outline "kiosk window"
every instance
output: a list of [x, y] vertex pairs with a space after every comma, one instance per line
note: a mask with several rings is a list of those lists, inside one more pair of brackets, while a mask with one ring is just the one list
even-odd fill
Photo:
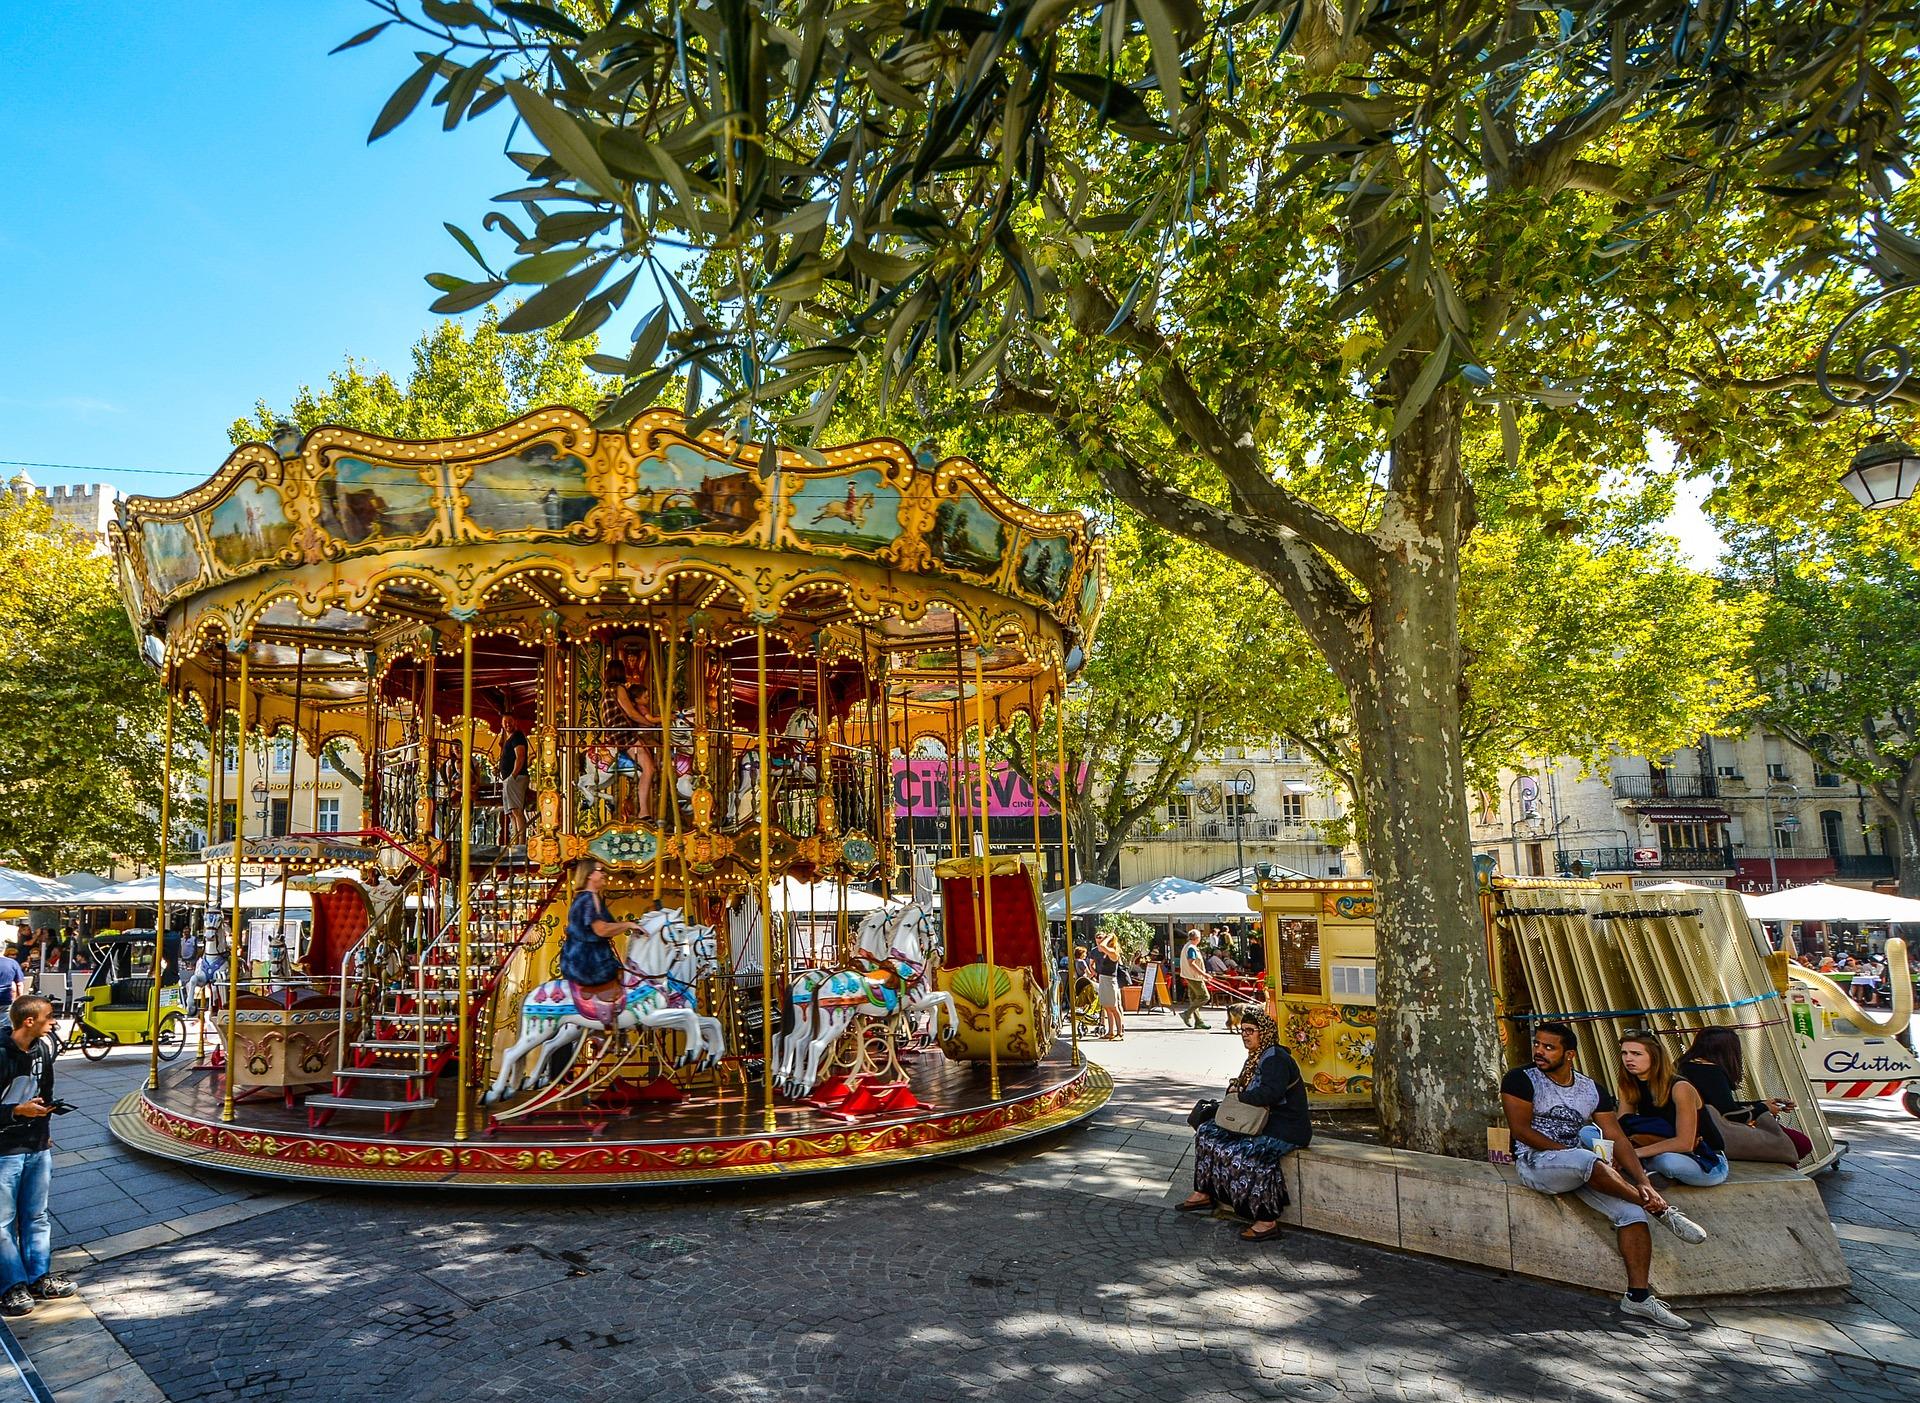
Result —
[[1281, 984], [1282, 993], [1322, 997], [1320, 945], [1317, 920], [1313, 918], [1280, 918], [1277, 923]]
[[1373, 960], [1335, 959], [1328, 968], [1333, 999], [1356, 1003], [1371, 1004], [1376, 1002], [1376, 964]]

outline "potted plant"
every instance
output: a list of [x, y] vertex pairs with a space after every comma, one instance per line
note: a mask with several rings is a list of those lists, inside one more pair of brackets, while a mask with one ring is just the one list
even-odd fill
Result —
[[[1124, 914], [1110, 914], [1100, 918], [1098, 929], [1101, 936], [1109, 937], [1116, 942], [1121, 964], [1129, 970], [1137, 972], [1143, 964], [1152, 941], [1152, 928], [1141, 918]], [[1137, 983], [1123, 984], [1120, 990], [1123, 1011], [1134, 1012], [1139, 1010], [1143, 988]]]

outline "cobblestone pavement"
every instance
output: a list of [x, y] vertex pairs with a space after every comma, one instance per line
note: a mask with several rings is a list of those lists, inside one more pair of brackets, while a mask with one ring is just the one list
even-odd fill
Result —
[[[1920, 1243], [1920, 1123], [1881, 1108], [1837, 1110], [1836, 1130], [1856, 1145], [1846, 1169], [1822, 1182], [1857, 1280], [1853, 1300], [1821, 1306], [1713, 1306], [1684, 1338], [1626, 1327], [1604, 1299], [1302, 1232], [1257, 1249], [1238, 1242], [1231, 1225], [1173, 1214], [1187, 1174], [1184, 1114], [1200, 1088], [1223, 1080], [1240, 1058], [1233, 1039], [1174, 1030], [1148, 1016], [1134, 1021], [1127, 1043], [1088, 1048], [1117, 1075], [1118, 1095], [1093, 1125], [1034, 1146], [935, 1167], [780, 1187], [570, 1198], [345, 1192], [310, 1201], [260, 1194], [261, 1185], [126, 1159], [126, 1167], [165, 1175], [140, 1198], [155, 1209], [190, 1200], [204, 1177], [234, 1200], [90, 1243], [77, 1316], [34, 1315], [20, 1335], [38, 1361], [82, 1354], [93, 1373], [57, 1390], [64, 1403], [383, 1398], [604, 1399], [633, 1391], [650, 1399], [1143, 1398], [1554, 1399], [1920, 1397]], [[138, 1075], [131, 1066], [117, 1078], [98, 1068], [103, 1095]]]

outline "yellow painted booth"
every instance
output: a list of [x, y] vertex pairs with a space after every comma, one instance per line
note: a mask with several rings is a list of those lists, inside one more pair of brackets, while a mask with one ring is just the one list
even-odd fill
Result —
[[1358, 879], [1261, 880], [1248, 901], [1261, 918], [1267, 975], [1268, 1002], [1280, 1026], [1282, 1040], [1296, 1058], [1316, 1103], [1335, 1105], [1371, 1105], [1376, 1006], [1374, 899], [1371, 882]]

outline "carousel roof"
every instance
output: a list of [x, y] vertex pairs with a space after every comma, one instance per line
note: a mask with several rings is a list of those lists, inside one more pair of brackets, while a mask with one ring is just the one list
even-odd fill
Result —
[[809, 651], [885, 659], [892, 704], [933, 710], [968, 703], [982, 685], [999, 711], [1053, 693], [1076, 668], [1104, 597], [1099, 545], [1081, 514], [1037, 511], [1011, 499], [967, 459], [936, 461], [887, 438], [819, 451], [770, 451], [711, 432], [692, 437], [677, 412], [650, 410], [621, 431], [598, 431], [576, 411], [554, 407], [473, 437], [405, 442], [323, 425], [286, 456], [257, 442], [237, 449], [209, 482], [173, 498], [123, 498], [111, 535], [128, 613], [180, 690], [196, 693], [208, 711], [245, 652], [256, 718], [268, 728], [291, 721], [297, 699], [308, 735], [358, 734], [370, 688], [396, 658], [419, 655], [472, 622], [483, 644], [587, 638], [653, 613], [723, 643], [765, 627]]

